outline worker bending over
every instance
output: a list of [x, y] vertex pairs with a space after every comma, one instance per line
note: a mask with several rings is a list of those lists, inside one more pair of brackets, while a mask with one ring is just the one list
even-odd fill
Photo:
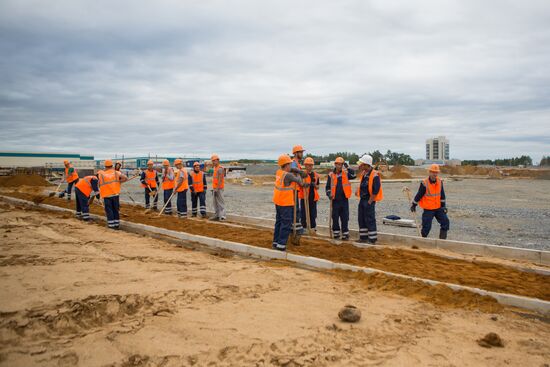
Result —
[[187, 192], [191, 186], [191, 191], [193, 191], [192, 181], [190, 182], [191, 179], [188, 174], [186, 169], [183, 166], [183, 161], [180, 159], [176, 159], [174, 163], [176, 167], [175, 178], [175, 189], [177, 193], [177, 214], [179, 218], [187, 218]]
[[[293, 156], [291, 164], [291, 172], [296, 176], [300, 175], [302, 178], [305, 177], [301, 163], [305, 149], [300, 145], [295, 145], [292, 150]], [[296, 235], [302, 235], [304, 231], [301, 221], [296, 220], [295, 225]], [[300, 201], [295, 200], [296, 210], [296, 214], [297, 218], [301, 218], [301, 212], [303, 209], [300, 205]], [[296, 185], [297, 193], [294, 194], [300, 197], [302, 188], [301, 186]]]
[[224, 193], [225, 171], [224, 167], [220, 165], [220, 159], [218, 155], [212, 154], [211, 160], [213, 167], [213, 176], [212, 180], [213, 196], [213, 204], [215, 213], [214, 217], [210, 218], [211, 220], [222, 221], [226, 220], [225, 208]]
[[360, 199], [358, 209], [358, 216], [359, 232], [360, 238], [359, 242], [374, 244], [377, 240], [377, 231], [375, 211], [375, 204], [383, 199], [383, 192], [379, 173], [373, 167], [371, 155], [364, 155], [359, 160], [359, 169], [360, 185], [355, 193]]
[[77, 171], [68, 160], [65, 160], [64, 163], [65, 168], [64, 171], [64, 179], [67, 183], [67, 188], [62, 192], [59, 195], [60, 198], [64, 197], [67, 193], [67, 200], [71, 200], [71, 196], [73, 185], [74, 185], [78, 182], [79, 178]]
[[326, 186], [326, 194], [332, 202], [332, 231], [334, 239], [339, 239], [341, 234], [342, 240], [349, 240], [349, 199], [352, 194], [352, 190], [350, 181], [356, 177], [355, 172], [349, 168], [342, 157], [337, 157], [335, 161], [335, 167], [332, 172], [328, 175]]
[[427, 237], [431, 229], [434, 216], [440, 225], [439, 239], [446, 239], [450, 224], [447, 214], [446, 199], [442, 181], [438, 176], [440, 170], [438, 164], [432, 164], [429, 170], [429, 177], [423, 180], [415, 197], [410, 210], [415, 213], [417, 204], [424, 209], [422, 216], [422, 228], [421, 233], [422, 237]]
[[147, 163], [147, 169], [142, 172], [140, 178], [141, 185], [145, 192], [145, 208], [148, 209], [150, 208], [150, 199], [152, 195], [153, 199], [153, 209], [157, 211], [158, 197], [158, 191], [159, 181], [158, 177], [157, 172], [154, 168], [154, 163], [151, 159]]
[[114, 170], [112, 160], [105, 160], [105, 170], [100, 170], [98, 173], [98, 181], [100, 196], [103, 199], [104, 207], [107, 219], [107, 224], [110, 229], [119, 229], [120, 222], [119, 217], [120, 203], [119, 198], [121, 186], [121, 183], [125, 182], [129, 179], [125, 175], [119, 172]]
[[305, 199], [306, 193], [308, 196], [309, 212], [311, 229], [316, 231], [317, 204], [319, 197], [318, 188], [319, 190], [319, 181], [320, 177], [319, 174], [313, 171], [314, 161], [311, 157], [307, 157], [304, 161], [305, 171], [307, 175], [303, 181], [302, 190], [299, 191], [300, 203], [301, 208], [305, 209], [301, 211], [301, 221], [302, 227], [307, 227], [306, 212], [305, 207], [306, 207]]
[[206, 218], [206, 195], [207, 185], [206, 176], [201, 169], [199, 162], [194, 162], [193, 166], [193, 170], [191, 174], [191, 180], [193, 189], [191, 193], [192, 207], [192, 216], [196, 217], [198, 213], [197, 202], [199, 202], [200, 208], [199, 206], [201, 218]]
[[169, 161], [165, 159], [163, 162], [162, 181], [163, 196], [165, 207], [164, 214], [171, 215], [172, 213], [171, 197], [174, 189], [175, 183], [175, 175], [173, 170], [170, 166]]
[[86, 176], [80, 179], [79, 179], [75, 186], [76, 208], [76, 217], [85, 221], [90, 221], [89, 210], [89, 203], [90, 197], [94, 196], [99, 200], [99, 181], [97, 176]]
[[278, 158], [278, 164], [280, 168], [277, 170], [273, 198], [276, 209], [276, 218], [274, 230], [274, 235], [272, 245], [273, 249], [281, 251], [286, 251], [286, 245], [292, 229], [295, 201], [295, 194], [296, 186], [302, 184], [302, 180], [300, 176], [296, 176], [290, 173], [292, 160], [288, 155], [284, 154]]

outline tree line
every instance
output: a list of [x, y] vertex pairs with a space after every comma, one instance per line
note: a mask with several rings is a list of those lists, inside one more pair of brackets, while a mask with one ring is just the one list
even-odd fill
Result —
[[533, 164], [532, 158], [529, 156], [523, 155], [520, 157], [506, 158], [502, 159], [488, 160], [463, 160], [461, 165], [470, 165], [474, 166], [483, 165], [510, 166], [517, 166], [521, 165], [528, 166], [532, 166]]
[[[378, 150], [370, 152], [364, 154], [372, 155], [374, 164], [381, 162], [386, 162], [390, 165], [414, 165], [414, 161], [410, 155], [389, 150], [384, 154]], [[352, 164], [355, 164], [363, 154], [360, 155], [356, 153], [352, 152], [337, 152], [335, 153], [330, 153], [326, 155], [320, 155], [308, 154], [305, 156], [311, 157], [317, 162], [327, 162], [334, 161], [337, 157], [341, 157], [345, 160]]]

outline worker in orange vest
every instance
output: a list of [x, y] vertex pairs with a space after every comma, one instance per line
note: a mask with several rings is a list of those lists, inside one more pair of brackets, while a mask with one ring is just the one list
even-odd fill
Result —
[[[291, 172], [296, 176], [301, 176], [301, 178], [305, 178], [305, 174], [303, 172], [303, 168], [301, 164], [305, 150], [301, 145], [295, 145], [292, 149], [293, 158], [291, 164]], [[300, 220], [296, 220], [296, 235], [302, 235], [304, 231], [302, 224]], [[296, 214], [297, 218], [301, 218], [302, 215], [301, 212], [304, 209], [300, 206], [300, 202], [298, 199], [295, 204], [296, 206]], [[297, 196], [299, 196], [302, 189], [298, 184], [296, 187], [297, 192]]]
[[150, 208], [150, 198], [154, 196], [153, 209], [157, 211], [158, 199], [158, 191], [159, 181], [157, 172], [154, 168], [154, 163], [152, 160], [148, 160], [147, 165], [147, 169], [142, 172], [140, 178], [141, 185], [145, 192], [145, 208], [148, 209]]
[[446, 199], [443, 183], [438, 176], [440, 169], [437, 164], [432, 164], [429, 170], [429, 177], [423, 180], [415, 197], [410, 210], [415, 213], [417, 204], [424, 209], [422, 216], [422, 228], [421, 233], [422, 237], [427, 237], [431, 229], [434, 216], [440, 225], [439, 239], [446, 239], [450, 224], [447, 214]]
[[319, 199], [319, 195], [318, 191], [320, 178], [319, 174], [313, 171], [314, 161], [312, 157], [308, 157], [304, 160], [305, 172], [307, 175], [303, 180], [302, 190], [299, 191], [300, 205], [303, 210], [301, 212], [301, 221], [302, 227], [307, 227], [306, 212], [305, 208], [306, 206], [305, 200], [306, 190], [308, 194], [308, 198], [310, 221], [311, 229], [315, 231], [316, 229], [317, 203]]
[[289, 236], [292, 231], [293, 215], [295, 203], [295, 197], [294, 193], [297, 185], [302, 185], [302, 180], [301, 176], [296, 176], [290, 173], [292, 160], [288, 155], [284, 154], [278, 158], [278, 164], [280, 168], [276, 173], [276, 178], [273, 196], [273, 201], [276, 208], [276, 216], [272, 248], [281, 251], [286, 251], [286, 246]]
[[354, 170], [350, 169], [348, 165], [342, 157], [337, 157], [335, 161], [333, 171], [328, 174], [326, 186], [326, 193], [330, 200], [332, 200], [332, 228], [328, 230], [332, 230], [334, 239], [339, 239], [341, 234], [342, 240], [349, 240], [349, 199], [352, 194], [352, 190], [350, 181], [356, 177]]
[[77, 171], [68, 160], [65, 160], [64, 163], [65, 168], [64, 171], [64, 179], [67, 183], [68, 184], [66, 190], [65, 190], [59, 194], [60, 198], [64, 197], [67, 193], [67, 200], [71, 200], [71, 195], [73, 186], [78, 182], [79, 177]]
[[213, 203], [215, 214], [210, 220], [214, 220], [223, 221], [226, 219], [225, 208], [224, 193], [225, 171], [224, 167], [220, 165], [220, 159], [218, 155], [212, 154], [211, 160], [213, 167], [213, 176], [212, 180], [213, 196]]
[[168, 215], [172, 215], [172, 207], [170, 198], [171, 198], [174, 189], [175, 183], [175, 177], [174, 170], [170, 166], [169, 160], [163, 160], [162, 183], [163, 195], [165, 207], [164, 214]]
[[97, 175], [93, 176], [86, 176], [78, 180], [75, 186], [76, 208], [76, 217], [85, 221], [90, 221], [89, 210], [89, 199], [92, 195], [99, 199], [99, 181]]
[[176, 159], [174, 163], [176, 167], [175, 176], [175, 188], [177, 195], [177, 202], [176, 200], [177, 212], [178, 218], [187, 218], [187, 192], [190, 188], [193, 192], [193, 188], [191, 178], [188, 174], [187, 170], [184, 168], [182, 159]]
[[193, 166], [193, 170], [191, 174], [191, 180], [193, 189], [191, 194], [192, 204], [192, 216], [196, 217], [198, 213], [197, 204], [199, 204], [200, 214], [202, 218], [206, 218], [206, 194], [207, 186], [206, 175], [201, 169], [199, 162], [194, 162]]
[[377, 240], [377, 230], [376, 221], [375, 204], [383, 199], [383, 193], [380, 175], [373, 167], [372, 156], [365, 154], [359, 160], [359, 171], [360, 185], [357, 189], [356, 194], [360, 199], [358, 209], [359, 234], [360, 236], [359, 242], [374, 244]]
[[112, 160], [107, 159], [104, 164], [106, 169], [98, 171], [98, 183], [100, 196], [103, 200], [105, 212], [106, 214], [108, 227], [112, 229], [119, 229], [120, 224], [119, 213], [120, 207], [119, 194], [120, 196], [121, 183], [128, 181], [128, 177], [114, 169]]

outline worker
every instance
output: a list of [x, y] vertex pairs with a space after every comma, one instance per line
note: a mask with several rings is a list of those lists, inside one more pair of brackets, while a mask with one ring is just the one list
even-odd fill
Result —
[[376, 202], [383, 200], [383, 193], [380, 175], [373, 167], [371, 155], [364, 154], [359, 160], [359, 171], [360, 185], [357, 189], [356, 194], [360, 199], [358, 209], [358, 216], [359, 232], [360, 238], [358, 242], [374, 244], [377, 240], [377, 230], [375, 212]]
[[304, 161], [305, 171], [307, 175], [303, 182], [303, 189], [298, 193], [301, 200], [300, 206], [305, 209], [301, 211], [301, 221], [302, 227], [307, 227], [306, 209], [305, 197], [307, 191], [310, 221], [310, 225], [312, 230], [316, 231], [317, 203], [319, 199], [319, 193], [318, 193], [320, 178], [319, 174], [313, 171], [314, 161], [312, 157], [307, 157]]
[[108, 228], [118, 230], [120, 224], [119, 215], [120, 203], [119, 198], [121, 186], [121, 183], [128, 181], [128, 178], [123, 174], [114, 170], [112, 160], [105, 160], [105, 170], [100, 170], [98, 173], [98, 183], [100, 196], [103, 200], [107, 221]]
[[148, 160], [147, 165], [147, 169], [142, 172], [140, 178], [141, 185], [145, 192], [145, 208], [148, 209], [150, 208], [150, 201], [151, 195], [153, 198], [153, 209], [157, 211], [158, 199], [158, 191], [159, 181], [158, 177], [157, 172], [154, 168], [154, 163], [152, 160]]
[[226, 218], [225, 210], [224, 193], [225, 171], [224, 167], [220, 165], [220, 160], [218, 155], [214, 154], [211, 156], [211, 160], [213, 167], [213, 176], [212, 180], [213, 196], [213, 203], [215, 214], [210, 220], [224, 221]]
[[98, 178], [96, 174], [91, 176], [86, 176], [82, 178], [75, 184], [76, 212], [76, 217], [85, 221], [90, 221], [89, 210], [89, 199], [94, 196], [98, 199], [100, 198], [99, 193], [99, 189]]
[[162, 184], [164, 204], [165, 204], [164, 214], [171, 215], [172, 213], [171, 197], [174, 189], [175, 183], [175, 177], [174, 170], [170, 166], [169, 160], [165, 159], [162, 164], [163, 165], [162, 178]]
[[292, 160], [288, 155], [284, 154], [278, 158], [278, 164], [280, 168], [277, 170], [273, 198], [276, 209], [276, 218], [274, 230], [274, 235], [272, 245], [273, 249], [281, 251], [286, 251], [286, 245], [290, 234], [292, 230], [293, 216], [295, 201], [295, 197], [294, 193], [297, 185], [302, 185], [302, 180], [301, 176], [297, 176], [290, 173]]
[[348, 165], [342, 157], [337, 157], [335, 161], [333, 171], [328, 174], [326, 186], [326, 194], [332, 202], [332, 228], [333, 238], [336, 239], [349, 240], [349, 199], [352, 194], [352, 190], [350, 181], [356, 177], [354, 170], [350, 169]]
[[116, 161], [115, 164], [115, 171], [119, 171], [119, 173], [122, 167], [122, 163], [120, 161]]
[[183, 166], [183, 161], [180, 159], [176, 159], [174, 163], [176, 167], [175, 176], [175, 190], [177, 194], [177, 212], [178, 218], [187, 218], [187, 192], [190, 188], [193, 192], [192, 179], [188, 174], [187, 171]]
[[[303, 179], [305, 177], [301, 163], [305, 149], [300, 145], [294, 145], [292, 151], [293, 156], [291, 164], [291, 172], [296, 176], [300, 175]], [[301, 221], [297, 219], [295, 222], [295, 229], [297, 235], [302, 235], [304, 231]], [[300, 201], [295, 199], [296, 210], [296, 214], [297, 218], [301, 218], [301, 212]], [[296, 191], [295, 196], [300, 196], [301, 186], [296, 185]]]
[[[191, 176], [193, 189], [191, 193], [192, 205], [192, 216], [197, 217], [198, 212], [200, 209], [200, 214], [202, 218], [206, 218], [206, 197], [207, 185], [206, 176], [201, 169], [199, 162], [194, 162], [193, 166], [193, 170], [190, 176]], [[197, 208], [197, 204], [199, 204], [199, 210]]]
[[442, 180], [438, 176], [440, 169], [437, 164], [432, 164], [429, 170], [429, 177], [423, 180], [411, 206], [411, 211], [415, 213], [417, 204], [424, 209], [422, 216], [422, 228], [421, 233], [422, 237], [427, 237], [431, 229], [434, 216], [440, 225], [439, 239], [446, 239], [450, 224], [447, 214], [446, 202], [446, 198]]
[[59, 194], [59, 197], [62, 198], [67, 194], [67, 200], [71, 200], [71, 195], [73, 186], [78, 182], [79, 177], [77, 171], [68, 160], [64, 160], [64, 179], [67, 183], [67, 187], [64, 191]]

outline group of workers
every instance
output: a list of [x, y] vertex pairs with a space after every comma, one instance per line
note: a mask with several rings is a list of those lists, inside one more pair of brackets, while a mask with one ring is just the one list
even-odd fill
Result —
[[[58, 196], [71, 200], [71, 190], [75, 188], [77, 217], [85, 221], [89, 221], [89, 206], [95, 198], [102, 199], [109, 228], [118, 229], [120, 225], [119, 217], [121, 184], [138, 177], [144, 190], [146, 209], [158, 210], [158, 199], [160, 188], [163, 192], [163, 214], [172, 215], [172, 197], [176, 194], [176, 210], [178, 218], [188, 217], [187, 192], [191, 191], [192, 217], [206, 217], [206, 202], [207, 182], [205, 173], [198, 162], [194, 163], [192, 171], [188, 173], [181, 159], [176, 159], [172, 168], [168, 160], [163, 161], [160, 176], [151, 159], [147, 163], [147, 168], [130, 179], [120, 171], [122, 165], [118, 161], [114, 166], [112, 160], [105, 160], [105, 168], [96, 174], [79, 178], [77, 171], [66, 160], [64, 177], [68, 187]], [[299, 244], [299, 238], [304, 232], [304, 227], [316, 231], [317, 205], [319, 198], [320, 175], [313, 170], [315, 161], [310, 157], [304, 158], [305, 149], [299, 145], [292, 148], [292, 158], [286, 154], [279, 156], [273, 198], [276, 211], [276, 218], [272, 246], [276, 250], [285, 251], [291, 232], [295, 237], [293, 243]], [[333, 170], [327, 175], [325, 192], [330, 201], [331, 238], [338, 240], [349, 240], [349, 200], [353, 194], [351, 180], [358, 178], [359, 184], [354, 194], [359, 198], [358, 210], [359, 242], [373, 244], [377, 242], [376, 203], [384, 198], [380, 173], [374, 168], [372, 156], [365, 154], [359, 159], [357, 172], [349, 167], [342, 157], [336, 158]], [[419, 189], [410, 207], [411, 212], [415, 212], [417, 206], [423, 207], [421, 236], [428, 237], [434, 216], [441, 226], [439, 238], [446, 239], [449, 227], [443, 183], [439, 177], [439, 166], [435, 164], [430, 167], [429, 177], [421, 181]], [[224, 198], [225, 170], [220, 164], [220, 157], [214, 154], [211, 158], [213, 168], [212, 183], [213, 204], [215, 213], [211, 220], [222, 221], [226, 219]]]

